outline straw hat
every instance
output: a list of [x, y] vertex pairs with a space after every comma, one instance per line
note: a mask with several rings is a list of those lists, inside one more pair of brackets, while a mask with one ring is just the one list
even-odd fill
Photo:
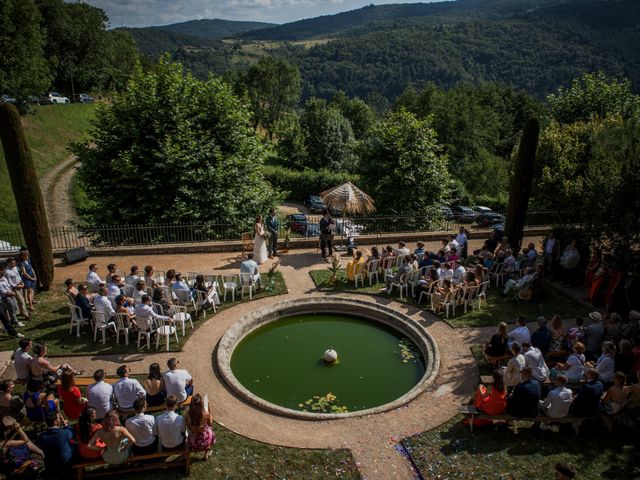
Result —
[[589, 314], [589, 316], [592, 320], [597, 321], [602, 321], [602, 316], [599, 312], [595, 311]]
[[637, 310], [633, 310], [629, 312], [629, 316], [628, 316], [630, 320], [640, 320], [640, 312], [636, 311]]

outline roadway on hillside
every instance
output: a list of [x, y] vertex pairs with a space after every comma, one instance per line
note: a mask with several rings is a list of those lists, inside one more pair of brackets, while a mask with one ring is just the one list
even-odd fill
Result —
[[70, 186], [71, 180], [75, 172], [77, 159], [76, 155], [71, 155], [54, 167], [40, 179], [40, 185], [47, 214], [49, 227], [69, 226], [73, 222], [77, 222], [78, 218], [72, 203], [70, 196]]

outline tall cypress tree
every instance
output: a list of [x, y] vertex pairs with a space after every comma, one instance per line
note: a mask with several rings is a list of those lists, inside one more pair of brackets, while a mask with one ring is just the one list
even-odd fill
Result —
[[540, 129], [538, 118], [530, 118], [526, 123], [522, 135], [514, 168], [513, 177], [511, 181], [505, 226], [505, 234], [515, 252], [519, 251], [521, 245], [533, 180], [536, 154]]
[[54, 271], [53, 264], [52, 247], [47, 218], [41, 191], [30, 150], [25, 137], [18, 111], [12, 104], [0, 104], [0, 139], [2, 144], [13, 191], [16, 201], [20, 223], [32, 261], [41, 289], [48, 290], [53, 280]]

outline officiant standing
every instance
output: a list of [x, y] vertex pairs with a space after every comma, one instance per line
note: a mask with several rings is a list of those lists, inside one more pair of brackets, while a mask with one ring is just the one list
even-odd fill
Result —
[[269, 212], [269, 215], [266, 221], [266, 226], [269, 233], [270, 234], [268, 248], [269, 258], [272, 258], [277, 255], [277, 248], [278, 234], [280, 226], [280, 222], [278, 218], [275, 213], [275, 211], [272, 207]]

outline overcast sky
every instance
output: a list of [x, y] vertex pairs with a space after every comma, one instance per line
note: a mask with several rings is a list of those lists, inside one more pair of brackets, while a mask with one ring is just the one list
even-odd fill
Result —
[[[211, 19], [244, 20], [282, 23], [355, 9], [369, 4], [402, 3], [419, 3], [411, 0], [246, 0], [83, 0], [89, 4], [103, 9], [110, 18], [111, 27], [129, 26], [134, 27], [171, 24], [196, 19]], [[435, 0], [422, 0], [426, 2]]]

